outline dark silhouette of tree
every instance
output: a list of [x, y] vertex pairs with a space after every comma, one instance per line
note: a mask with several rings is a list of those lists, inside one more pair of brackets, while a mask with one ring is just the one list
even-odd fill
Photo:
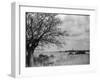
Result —
[[26, 63], [30, 68], [34, 63], [34, 51], [38, 46], [42, 46], [42, 47], [48, 44], [54, 44], [58, 46], [61, 46], [62, 42], [59, 38], [62, 36], [64, 36], [65, 32], [66, 31], [61, 31], [61, 29], [56, 27], [58, 26], [57, 25], [61, 24], [61, 20], [58, 18], [57, 17], [58, 14], [52, 13], [38, 13], [30, 12], [26, 12], [26, 50], [27, 54]]

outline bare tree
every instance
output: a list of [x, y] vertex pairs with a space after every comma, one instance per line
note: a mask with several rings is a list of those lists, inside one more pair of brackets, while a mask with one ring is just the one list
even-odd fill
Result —
[[58, 18], [57, 17], [58, 14], [52, 13], [40, 13], [26, 12], [26, 46], [27, 58], [26, 62], [27, 60], [27, 64], [29, 67], [33, 65], [34, 63], [34, 50], [39, 46], [43, 46], [49, 44], [49, 43], [54, 44], [58, 46], [61, 46], [62, 42], [59, 38], [59, 37], [64, 36], [65, 32], [65, 31], [62, 32], [60, 28], [57, 28], [57, 25], [61, 24], [61, 20]]

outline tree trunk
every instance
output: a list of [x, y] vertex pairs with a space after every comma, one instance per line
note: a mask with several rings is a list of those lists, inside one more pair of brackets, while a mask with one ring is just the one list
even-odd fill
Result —
[[30, 50], [32, 51], [28, 51], [27, 59], [27, 63], [28, 67], [30, 67], [34, 66], [34, 50]]
[[34, 62], [35, 58], [34, 53], [35, 48], [38, 46], [38, 42], [40, 42], [36, 40], [35, 42], [35, 39], [33, 43], [35, 43], [31, 45], [31, 46], [30, 48], [28, 43], [27, 47], [26, 45], [28, 54], [26, 57], [26, 60], [28, 67], [31, 67], [35, 65], [35, 60]]

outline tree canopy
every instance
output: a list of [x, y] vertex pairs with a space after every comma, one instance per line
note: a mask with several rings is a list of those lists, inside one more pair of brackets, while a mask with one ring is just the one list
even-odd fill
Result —
[[60, 41], [59, 37], [62, 36], [64, 36], [65, 30], [63, 33], [60, 28], [57, 28], [57, 25], [61, 24], [61, 20], [55, 16], [57, 16], [57, 14], [47, 13], [33, 13], [29, 12], [29, 14], [27, 11], [26, 16], [26, 41], [27, 49], [29, 48], [33, 48], [33, 49], [38, 46], [43, 46], [50, 43], [54, 44], [58, 46], [61, 45], [62, 41]]

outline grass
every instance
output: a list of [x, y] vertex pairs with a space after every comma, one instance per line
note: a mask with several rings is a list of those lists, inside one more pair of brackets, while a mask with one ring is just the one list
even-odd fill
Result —
[[[46, 53], [40, 53], [42, 54], [50, 56], [50, 55], [54, 55], [54, 58], [50, 58], [48, 63], [53, 62], [51, 63], [54, 63], [47, 66], [52, 66], [65, 65], [78, 65], [89, 64], [90, 62], [90, 57], [89, 56], [91, 55], [87, 54], [78, 54], [72, 55], [74, 54], [69, 54], [66, 52], [60, 52], [62, 53], [54, 52], [50, 52]], [[39, 54], [38, 53], [38, 55], [39, 55]], [[41, 66], [41, 65], [40, 64], [40, 66]]]
[[54, 64], [55, 65], [74, 65], [85, 64], [89, 64], [90, 63], [89, 60], [89, 55], [87, 54], [77, 54], [75, 55], [71, 55], [61, 56], [58, 58], [56, 58], [56, 60]]

